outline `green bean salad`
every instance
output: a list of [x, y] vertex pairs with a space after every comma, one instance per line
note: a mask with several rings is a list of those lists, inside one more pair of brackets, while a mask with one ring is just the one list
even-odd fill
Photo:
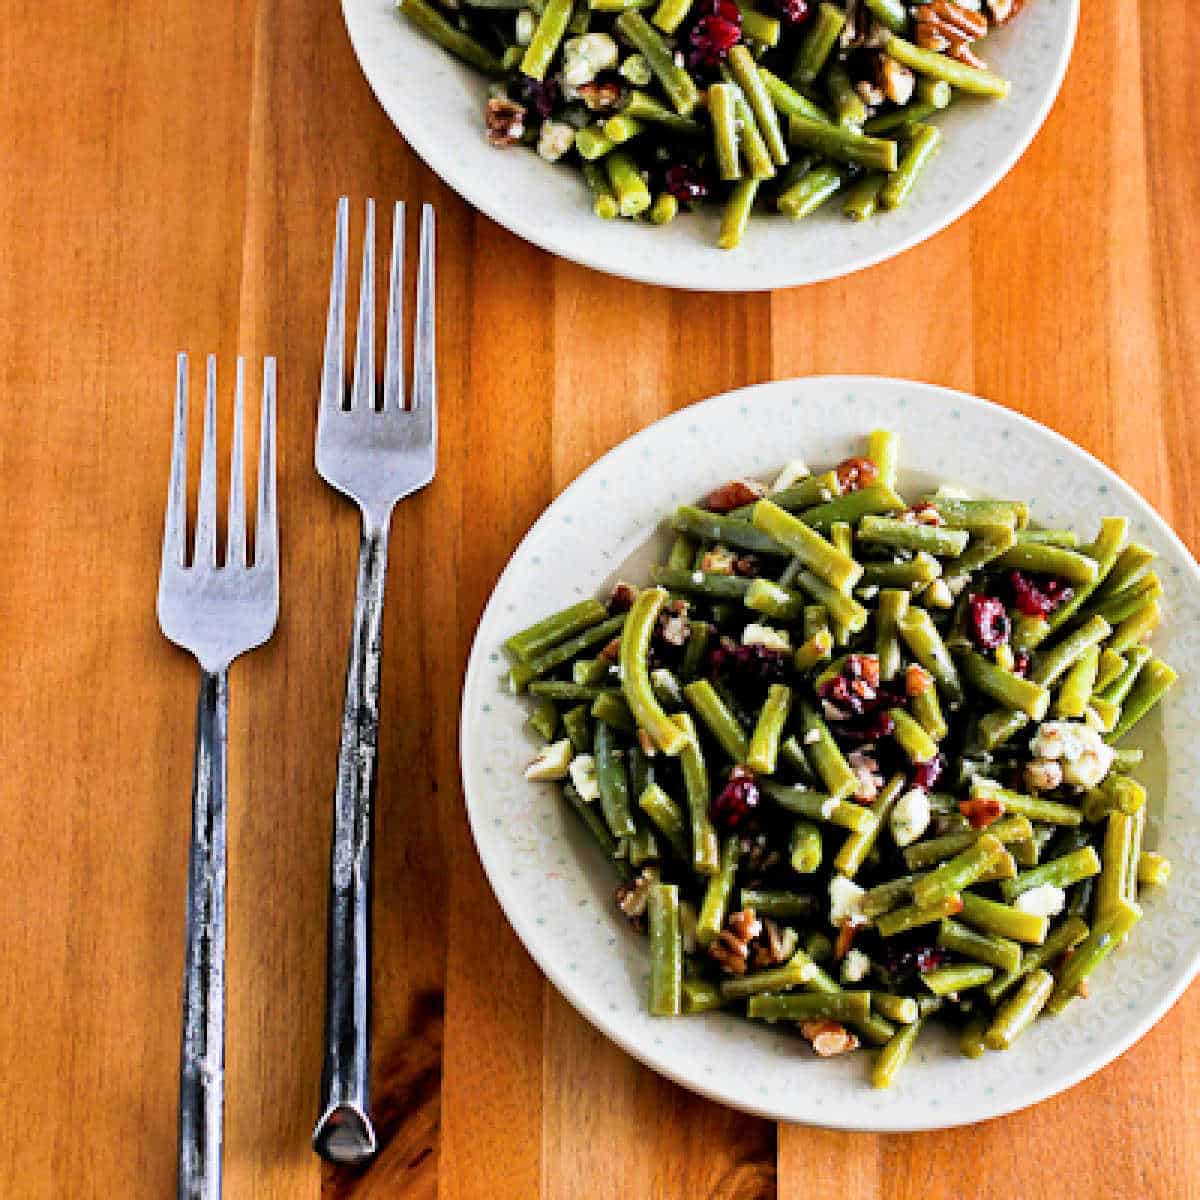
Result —
[[812, 5], [805, 0], [668, 0], [398, 0], [398, 8], [410, 21], [452, 53], [494, 79], [484, 110], [488, 138], [497, 145], [529, 145], [546, 161], [568, 163], [581, 169], [597, 216], [668, 223], [685, 207], [712, 202], [723, 206], [718, 246], [738, 246], [755, 206], [801, 220], [838, 194], [845, 216], [856, 221], [903, 204], [940, 143], [941, 131], [931, 121], [960, 94], [1002, 99], [1010, 83], [988, 69], [978, 52], [980, 40], [1020, 9], [1021, 0], [850, 0]]
[[789, 1023], [823, 1056], [876, 1046], [872, 1082], [889, 1086], [930, 1017], [953, 1023], [968, 1057], [1008, 1048], [1042, 1011], [1055, 1015], [1086, 994], [1089, 976], [1140, 919], [1139, 889], [1166, 883], [1171, 865], [1143, 844], [1147, 792], [1133, 776], [1144, 752], [1125, 740], [1177, 678], [1146, 644], [1161, 615], [1153, 550], [1131, 539], [1125, 518], [1105, 517], [1090, 542], [1072, 530], [1034, 527], [1024, 501], [979, 499], [944, 486], [910, 504], [897, 493], [897, 436], [876, 430], [859, 456], [817, 473], [795, 460], [770, 484], [734, 479], [670, 517], [674, 541], [647, 585], [618, 582], [605, 602], [589, 598], [510, 637], [508, 685], [534, 703], [528, 725], [543, 743], [525, 777], [552, 781], [621, 878], [615, 904], [650, 941], [649, 1011], [663, 1017], [727, 1008], [753, 1020]]

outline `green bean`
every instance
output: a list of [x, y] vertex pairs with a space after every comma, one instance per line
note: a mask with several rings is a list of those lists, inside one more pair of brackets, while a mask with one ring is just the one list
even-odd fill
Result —
[[844, 800], [856, 791], [858, 784], [857, 776], [849, 766], [827, 727], [813, 706], [803, 701], [799, 707], [799, 721], [803, 731], [806, 754], [832, 800]]
[[851, 633], [861, 632], [866, 625], [868, 617], [867, 610], [852, 597], [830, 586], [809, 571], [800, 571], [796, 581], [800, 587], [816, 600], [819, 604], [823, 605], [834, 622], [844, 627]]
[[1078, 994], [1081, 985], [1112, 950], [1123, 941], [1141, 916], [1141, 911], [1134, 906], [1126, 905], [1107, 917], [1098, 921], [1086, 938], [1078, 944], [1060, 972], [1056, 986], [1046, 1006], [1047, 1011], [1055, 1015], [1060, 1014]]
[[[819, 663], [827, 660], [831, 657], [833, 645], [833, 635], [826, 625], [806, 638], [805, 642], [796, 650], [794, 657], [795, 670], [802, 672], [807, 671]], [[805, 606], [809, 607], [822, 607], [820, 606]]]
[[892, 681], [901, 668], [901, 651], [898, 639], [898, 622], [909, 607], [909, 592], [897, 589], [883, 589], [878, 596], [876, 619], [876, 651], [879, 662], [879, 674], [882, 681]]
[[1157, 556], [1155, 551], [1141, 543], [1130, 542], [1121, 551], [1103, 582], [1097, 588], [1093, 594], [1093, 600], [1100, 601], [1110, 598], [1131, 588], [1142, 581], [1150, 570], [1153, 562]]
[[1124, 672], [1128, 665], [1125, 658], [1108, 648], [1104, 648], [1101, 653], [1099, 668], [1094, 687], [1094, 693], [1104, 694], [1110, 685], [1116, 681]]
[[655, 0], [588, 0], [588, 8], [592, 11], [607, 13], [620, 13], [630, 9], [643, 9], [653, 7]]
[[960, 703], [963, 697], [962, 687], [957, 670], [929, 614], [924, 609], [910, 608], [897, 623], [899, 633], [920, 665], [932, 675], [951, 704]]
[[905, 776], [898, 773], [891, 778], [871, 804], [870, 811], [874, 821], [862, 830], [848, 834], [834, 861], [835, 866], [843, 875], [852, 878], [872, 851], [882, 830], [887, 824], [891, 811], [905, 789]]
[[857, 531], [857, 538], [860, 542], [892, 548], [926, 552], [930, 554], [945, 557], [961, 555], [967, 547], [970, 535], [967, 531], [872, 515], [867, 515], [862, 518]]
[[922, 103], [931, 105], [934, 109], [941, 110], [949, 106], [953, 98], [953, 90], [950, 84], [944, 80], [934, 79], [927, 76], [922, 76], [917, 79], [914, 91], [914, 99]]
[[683, 116], [663, 105], [646, 93], [636, 89], [630, 89], [622, 108], [624, 114], [640, 121], [661, 125], [675, 133], [691, 137], [699, 137], [704, 135], [705, 127], [693, 117]]
[[791, 75], [791, 83], [798, 88], [808, 87], [816, 80], [834, 48], [846, 21], [846, 14], [832, 3], [822, 2], [810, 22], [809, 29], [802, 42]]
[[780, 193], [776, 199], [776, 207], [781, 213], [795, 220], [803, 219], [822, 205], [838, 191], [844, 181], [844, 173], [836, 167], [825, 163], [810, 168], [792, 185]]
[[514, 658], [521, 662], [529, 662], [553, 647], [604, 621], [608, 615], [605, 606], [595, 599], [588, 599], [565, 609], [539, 621], [509, 638], [504, 644], [505, 650]]
[[989, 71], [971, 67], [933, 51], [922, 49], [893, 34], [885, 34], [884, 49], [886, 54], [921, 75], [946, 82], [962, 92], [1002, 99], [1008, 95], [1010, 86], [1008, 81]]
[[1049, 707], [1050, 691], [1040, 683], [1005, 671], [975, 651], [969, 649], [959, 657], [964, 674], [971, 685], [1006, 708], [1024, 711], [1032, 720], [1039, 721], [1044, 718]]
[[678, 678], [669, 668], [659, 667], [650, 672], [651, 685], [655, 695], [664, 708], [671, 707], [676, 709], [682, 707], [683, 699], [682, 687]]
[[965, 964], [946, 965], [921, 974], [921, 982], [935, 995], [942, 997], [973, 988], [983, 986], [993, 979], [995, 972], [993, 967], [981, 964]]
[[1097, 689], [1098, 695], [1103, 699], [1116, 704], [1122, 704], [1126, 699], [1141, 671], [1153, 655], [1147, 646], [1137, 645], [1130, 648], [1126, 656], [1113, 655], [1124, 664], [1119, 674], [1102, 689]]
[[835, 799], [830, 796], [799, 785], [784, 785], [771, 780], [763, 780], [759, 782], [760, 792], [779, 807], [796, 815], [826, 822], [853, 832], [860, 832], [869, 828], [874, 821], [870, 811], [862, 806], [844, 799]]
[[985, 933], [994, 934], [1020, 942], [1040, 944], [1045, 941], [1048, 929], [1048, 919], [967, 892], [962, 894], [961, 920]]
[[759, 72], [768, 93], [777, 110], [784, 116], [803, 116], [813, 120], [829, 122], [829, 117], [820, 107], [769, 71], [760, 67]]
[[436, 8], [422, 0], [397, 0], [397, 9], [427, 35], [455, 56], [491, 77], [500, 78], [505, 74], [502, 63], [487, 49], [472, 37], [447, 20]]
[[914, 883], [913, 900], [917, 907], [928, 908], [947, 897], [971, 886], [990, 870], [999, 856], [1004, 853], [1003, 845], [995, 836], [985, 833], [962, 851]]
[[616, 693], [604, 692], [594, 701], [590, 711], [593, 718], [625, 733], [634, 733], [637, 727], [627, 704]]
[[915, 127], [937, 112], [937, 107], [930, 103], [915, 100], [910, 103], [893, 111], [878, 115], [865, 122], [862, 129], [865, 133], [875, 136], [886, 134], [905, 136]]
[[859, 129], [867, 119], [868, 111], [866, 104], [855, 90], [849, 74], [841, 63], [835, 61], [829, 65], [825, 73], [825, 88], [834, 112], [837, 124], [846, 128]]
[[692, 867], [697, 874], [709, 876], [717, 873], [720, 863], [717, 836], [709, 815], [710, 791], [709, 778], [694, 724], [689, 714], [681, 713], [671, 718], [684, 736], [684, 744], [679, 756], [690, 817]]
[[740, 151], [751, 178], [761, 181], [773, 178], [776, 173], [774, 163], [766, 142], [755, 118], [753, 111], [742, 95], [738, 94], [735, 100], [735, 109]]
[[654, 833], [650, 826], [642, 822], [634, 821], [637, 827], [634, 834], [626, 840], [628, 861], [635, 867], [639, 867], [648, 862], [657, 862], [661, 856]]
[[924, 124], [913, 124], [910, 128], [911, 136], [900, 159], [897, 169], [889, 177], [879, 196], [880, 207], [889, 210], [897, 208], [907, 199], [920, 175], [940, 144], [942, 136], [938, 127]]
[[736, 183], [731, 191], [722, 213], [717, 245], [722, 249], [734, 249], [740, 244], [750, 217], [760, 184], [759, 179], [744, 179]]
[[559, 680], [536, 680], [527, 687], [529, 694], [564, 702], [576, 702], [581, 701], [591, 703], [604, 693], [617, 694], [616, 690], [595, 686], [585, 686]]
[[765, 47], [774, 48], [778, 43], [781, 32], [781, 24], [780, 20], [753, 8], [744, 0], [734, 0], [741, 14], [743, 37], [749, 41], [758, 43]]
[[864, 991], [845, 991], [837, 993], [818, 993], [775, 995], [755, 995], [748, 1001], [747, 1014], [750, 1018], [772, 1022], [782, 1020], [797, 1022], [819, 1019], [826, 1019], [847, 1023], [852, 1023], [869, 1020], [871, 993]]
[[885, 429], [875, 429], [868, 434], [867, 456], [876, 466], [878, 480], [891, 488], [895, 488], [898, 480], [900, 441], [895, 431]]
[[902, 708], [894, 708], [888, 711], [894, 726], [893, 737], [912, 763], [925, 763], [936, 757], [938, 752], [936, 743], [919, 723]]
[[913, 875], [906, 875], [894, 878], [868, 889], [861, 899], [862, 911], [870, 920], [912, 901], [912, 887], [919, 876]]
[[586, 686], [599, 686], [605, 682], [609, 675], [611, 665], [609, 661], [598, 656], [594, 658], [582, 658], [575, 661], [572, 665], [572, 682]]
[[[886, 484], [877, 481], [867, 487], [844, 493], [825, 502], [806, 509], [799, 514], [802, 521], [821, 532], [827, 532], [833, 523], [844, 521], [853, 525], [868, 515], [901, 511], [906, 507], [904, 501]], [[773, 497], [783, 507], [791, 507], [783, 504], [780, 497]]]
[[1019, 967], [1021, 959], [1021, 947], [1017, 942], [996, 935], [980, 933], [948, 917], [941, 922], [936, 942], [938, 947], [957, 953], [1005, 972], [1015, 972]]
[[719, 176], [724, 180], [736, 180], [741, 178], [742, 172], [739, 163], [739, 146], [737, 126], [737, 94], [732, 84], [718, 83], [711, 86], [708, 93], [707, 105], [712, 123], [713, 139]]
[[[1096, 573], [1093, 579], [1075, 581], [1077, 585], [1071, 598], [1057, 607], [1048, 618], [1051, 629], [1056, 629], [1072, 620], [1096, 590], [1104, 581], [1116, 562], [1126, 543], [1128, 531], [1128, 522], [1125, 518], [1109, 517], [1103, 519], [1097, 539], [1087, 550], [1088, 557], [1095, 563]], [[1060, 551], [1068, 555], [1072, 551]]]
[[977, 777], [972, 781], [972, 792], [975, 797], [998, 800], [1005, 811], [1025, 816], [1028, 820], [1058, 825], [1079, 825], [1082, 821], [1082, 811], [1075, 806], [1031, 796], [1002, 787], [993, 780]]
[[1055, 962], [1059, 957], [1082, 941], [1088, 935], [1088, 925], [1077, 916], [1069, 916], [1049, 931], [1045, 940], [1041, 945], [1029, 946], [1023, 953], [1020, 965], [1015, 971], [1006, 971], [996, 977], [985, 990], [989, 1000], [994, 1004], [1019, 980], [1048, 964]]
[[872, 216], [877, 208], [879, 194], [888, 176], [882, 173], [871, 173], [863, 176], [846, 191], [842, 205], [842, 213], [853, 221], [863, 221]]
[[604, 136], [616, 145], [622, 144], [645, 131], [645, 125], [641, 122], [625, 113], [618, 113], [606, 120], [603, 124]]
[[726, 515], [713, 513], [697, 507], [685, 505], [677, 508], [672, 520], [672, 527], [676, 530], [698, 538], [745, 550], [760, 555], [781, 555], [785, 553], [785, 549], [768, 534], [759, 529], [749, 521]]
[[831, 159], [873, 170], [896, 171], [898, 164], [897, 142], [874, 137], [846, 128], [798, 115], [789, 118], [788, 139], [790, 144], [804, 147]]
[[985, 1038], [987, 1046], [994, 1050], [1006, 1050], [1031, 1025], [1046, 1004], [1054, 988], [1054, 978], [1046, 970], [1038, 969], [1028, 975], [1016, 993], [999, 1008]]
[[975, 1015], [969, 1020], [960, 1033], [959, 1042], [959, 1049], [964, 1056], [974, 1059], [981, 1057], [986, 1051], [985, 1034], [989, 1024], [988, 1019], [982, 1015]]
[[722, 699], [710, 681], [701, 678], [685, 686], [684, 695], [693, 709], [714, 736], [725, 753], [736, 763], [745, 763], [748, 755], [748, 742], [745, 732], [735, 716]]
[[614, 149], [604, 158], [603, 163], [610, 183], [617, 198], [620, 216], [631, 217], [638, 216], [650, 206], [651, 198], [646, 183], [629, 154], [621, 149]]
[[741, 88], [746, 102], [751, 110], [773, 162], [781, 166], [787, 163], [788, 156], [786, 144], [771, 97], [749, 50], [743, 45], [736, 45], [730, 49], [728, 63], [737, 83]]
[[626, 619], [621, 637], [619, 656], [619, 667], [624, 697], [637, 723], [665, 754], [677, 755], [688, 738], [672, 723], [654, 695], [650, 682], [647, 660], [650, 642], [659, 615], [668, 597], [666, 590], [661, 587], [644, 588], [636, 597]]
[[1111, 626], [1102, 618], [1097, 616], [1092, 618], [1053, 647], [1040, 651], [1034, 658], [1029, 677], [1033, 682], [1049, 686], [1055, 682], [1088, 650], [1106, 639], [1111, 632]]
[[564, 783], [561, 790], [564, 798], [572, 808], [579, 819], [600, 847], [607, 858], [614, 859], [617, 851], [617, 841], [612, 835], [603, 819], [598, 815], [593, 806], [582, 800], [575, 788], [570, 783]]
[[679, 888], [673, 884], [656, 883], [650, 887], [647, 904], [651, 958], [649, 997], [649, 1011], [656, 1016], [680, 1015], [682, 999], [682, 948], [679, 919]]
[[1026, 528], [1028, 521], [1028, 505], [1023, 501], [985, 500], [963, 500], [934, 496], [927, 499], [949, 527], [965, 529], [971, 532], [1003, 524], [1020, 529]]
[[699, 595], [711, 600], [728, 600], [741, 602], [752, 580], [744, 577], [675, 569], [659, 566], [652, 569], [653, 582], [672, 591]]
[[1164, 856], [1154, 851], [1143, 851], [1137, 860], [1136, 879], [1139, 884], [1154, 886], [1164, 886], [1169, 879], [1172, 870], [1170, 861]]
[[737, 978], [723, 980], [720, 986], [722, 996], [726, 1001], [747, 999], [764, 994], [777, 994], [802, 985], [812, 978], [815, 966], [802, 950], [781, 966], [760, 971]]
[[616, 30], [646, 59], [666, 94], [680, 115], [690, 116], [700, 100], [700, 93], [686, 69], [676, 63], [672, 51], [660, 34], [636, 11], [625, 11], [616, 19]]
[[688, 843], [681, 807], [656, 783], [651, 783], [640, 793], [638, 805], [672, 847], [681, 859], [688, 860]]
[[1109, 642], [1110, 648], [1119, 653], [1127, 652], [1136, 644], [1146, 638], [1159, 623], [1161, 618], [1160, 608], [1154, 599], [1148, 597], [1131, 613], [1117, 624]]
[[811, 917], [816, 910], [817, 905], [814, 896], [781, 890], [768, 890], [743, 888], [740, 892], [740, 907], [745, 908], [753, 908], [757, 916], [789, 921]]
[[1119, 811], [1110, 812], [1107, 822], [1103, 845], [1102, 870], [1098, 881], [1095, 908], [1096, 921], [1102, 922], [1126, 905], [1127, 875], [1133, 839], [1135, 817]]
[[744, 761], [756, 773], [770, 775], [775, 773], [781, 736], [791, 710], [792, 692], [786, 685], [773, 684], [768, 687], [768, 692], [750, 741], [748, 753]]
[[910, 905], [894, 909], [879, 916], [876, 921], [876, 929], [881, 937], [886, 938], [898, 935], [927, 924], [937, 923], [947, 916], [951, 916], [960, 911], [965, 898], [954, 895], [945, 898], [929, 908]]
[[698, 979], [684, 979], [682, 985], [682, 1011], [687, 1014], [701, 1013], [716, 1010], [724, 1007], [726, 1002], [722, 996], [718, 986], [706, 980]]
[[601, 808], [608, 826], [614, 837], [630, 836], [636, 832], [630, 809], [627, 770], [623, 752], [617, 746], [611, 727], [602, 721], [596, 727], [594, 742], [596, 761], [596, 776], [599, 787]]
[[[604, 168], [593, 162], [585, 161], [582, 166], [584, 178], [593, 196], [593, 209], [596, 216], [608, 220], [615, 219], [619, 214], [619, 206], [615, 195], [609, 183]], [[587, 157], [580, 145], [579, 138], [587, 130], [581, 130], [576, 136], [576, 147], [585, 158]]]
[[1044, 529], [1026, 529], [1018, 532], [1015, 540], [1021, 544], [1046, 544], [1071, 549], [1077, 548], [1079, 544], [1079, 537], [1074, 531], [1068, 530]]
[[1153, 658], [1142, 670], [1129, 693], [1115, 727], [1105, 736], [1105, 741], [1111, 743], [1118, 741], [1155, 706], [1177, 681], [1177, 673], [1163, 661]]
[[920, 727], [934, 743], [940, 742], [950, 731], [942, 712], [936, 688], [931, 684], [926, 690], [910, 697], [910, 707], [913, 715]]
[[984, 715], [979, 719], [978, 730], [984, 749], [990, 751], [995, 750], [1028, 725], [1030, 717], [1023, 711], [1007, 709], [999, 709]]
[[[770, 495], [771, 502], [790, 512], [809, 508], [841, 496], [841, 488], [835, 470], [815, 475], [809, 475], [786, 488]], [[758, 500], [729, 512], [729, 517], [750, 521]]]
[[581, 704], [566, 711], [562, 718], [564, 730], [571, 742], [574, 750], [577, 754], [590, 752], [592, 743], [591, 729], [588, 717], [589, 713], [587, 705]]
[[1004, 899], [1009, 902], [1030, 889], [1047, 884], [1053, 885], [1064, 889], [1084, 879], [1097, 874], [1101, 868], [1100, 859], [1091, 845], [1086, 846], [1022, 873], [1015, 879], [1001, 883], [1000, 888]]
[[594, 646], [606, 643], [621, 633], [627, 618], [622, 614], [599, 623], [523, 662], [514, 663], [509, 672], [510, 687], [515, 691], [520, 691], [537, 677], [544, 675], [569, 661]]
[[558, 711], [554, 702], [547, 698], [542, 698], [535, 706], [526, 723], [528, 727], [547, 742], [552, 742], [558, 725]]
[[675, 33], [690, 11], [692, 4], [692, 0], [661, 0], [652, 18], [652, 23], [664, 32], [670, 34]]
[[862, 576], [862, 568], [852, 557], [840, 551], [820, 534], [788, 512], [765, 498], [753, 506], [752, 525], [775, 543], [783, 547], [813, 573], [829, 585], [841, 591], [848, 591]]
[[709, 879], [701, 907], [697, 924], [697, 940], [706, 947], [716, 940], [724, 926], [737, 870], [739, 855], [739, 837], [731, 833], [726, 839], [722, 847], [719, 871]]
[[[851, 1025], [868, 1040], [874, 1044], [881, 1045], [887, 1042], [895, 1032], [894, 1027], [887, 1021], [877, 1014], [869, 1012], [865, 1019], [856, 1015], [847, 1018], [847, 1023]], [[845, 990], [814, 961], [814, 955], [798, 951], [795, 957], [803, 961], [807, 960], [813, 969], [802, 985], [810, 992], [827, 996], [845, 994]], [[816, 936], [824, 939], [824, 934]]]
[[871, 1075], [872, 1086], [878, 1089], [885, 1089], [891, 1086], [899, 1072], [907, 1061], [927, 1018], [922, 1017], [913, 1023], [905, 1026], [896, 1032], [889, 1042], [878, 1051]]
[[1133, 814], [1133, 831], [1131, 837], [1125, 872], [1125, 900], [1131, 904], [1136, 904], [1138, 895], [1138, 870], [1142, 852], [1146, 820], [1146, 810], [1144, 805]]
[[930, 583], [943, 575], [942, 567], [936, 558], [925, 552], [919, 552], [912, 559], [900, 562], [868, 562], [864, 564], [863, 584], [886, 588], [906, 588]]
[[1100, 646], [1094, 645], [1085, 649], [1068, 671], [1055, 701], [1054, 712], [1058, 718], [1083, 718], [1093, 691], [1101, 657]]
[[917, 1002], [911, 997], [895, 995], [888, 993], [872, 991], [872, 1007], [885, 1019], [903, 1025], [912, 1025], [918, 1021], [920, 1014]]
[[985, 836], [990, 836], [1000, 842], [1009, 844], [1032, 838], [1032, 828], [1029, 818], [1018, 815], [1000, 819], [984, 830], [971, 830], [920, 841], [904, 848], [902, 853], [909, 870], [916, 870], [944, 861], [962, 853]]
[[544, 79], [546, 72], [559, 48], [571, 19], [573, 5], [571, 0], [548, 0], [540, 16], [532, 38], [521, 61], [520, 68], [523, 74], [540, 81]]
[[785, 588], [766, 579], [758, 578], [752, 580], [744, 596], [744, 602], [747, 607], [777, 620], [788, 622], [793, 621], [800, 617], [805, 606], [803, 595]]

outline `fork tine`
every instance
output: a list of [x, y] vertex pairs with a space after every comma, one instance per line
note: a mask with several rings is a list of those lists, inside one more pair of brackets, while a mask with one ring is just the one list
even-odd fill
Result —
[[335, 230], [334, 262], [332, 266], [326, 337], [323, 365], [319, 419], [342, 408], [345, 376], [345, 308], [348, 259], [348, 197], [343, 196], [338, 199]]
[[374, 278], [375, 205], [373, 198], [366, 201], [366, 220], [362, 256], [362, 272], [360, 280], [354, 373], [351, 397], [352, 411], [365, 412], [374, 409], [374, 373], [375, 369], [374, 342], [375, 285]]
[[244, 460], [244, 359], [239, 355], [236, 364], [236, 380], [233, 437], [231, 455], [230, 502], [227, 539], [226, 566], [242, 568], [246, 566], [246, 530]]
[[187, 354], [182, 352], [177, 355], [177, 366], [170, 477], [163, 540], [162, 563], [181, 567], [185, 565], [187, 493], [188, 362]]
[[403, 320], [405, 204], [398, 201], [394, 207], [392, 244], [389, 277], [389, 294], [387, 316], [383, 403], [383, 411], [394, 412], [404, 407], [404, 380], [403, 357], [404, 349]]
[[263, 361], [263, 388], [259, 464], [257, 488], [257, 513], [255, 565], [274, 564], [278, 562], [278, 518], [276, 502], [276, 358], [267, 356]]
[[216, 564], [216, 502], [217, 480], [216, 455], [216, 355], [209, 355], [207, 361], [203, 438], [197, 519], [193, 566], [214, 568]]
[[418, 274], [414, 344], [413, 409], [427, 430], [431, 448], [435, 455], [437, 437], [435, 323], [435, 223], [432, 205], [424, 204], [422, 214]]

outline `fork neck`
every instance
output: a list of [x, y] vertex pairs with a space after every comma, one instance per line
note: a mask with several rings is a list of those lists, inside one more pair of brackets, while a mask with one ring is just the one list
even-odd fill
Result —
[[393, 510], [392, 506], [376, 509], [364, 505], [361, 509], [362, 533], [363, 539], [367, 541], [376, 542], [381, 540], [386, 543], [390, 527], [390, 523]]

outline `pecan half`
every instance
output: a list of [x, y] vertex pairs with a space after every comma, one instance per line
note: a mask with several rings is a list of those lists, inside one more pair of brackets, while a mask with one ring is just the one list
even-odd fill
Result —
[[645, 929], [645, 912], [650, 887], [659, 880], [658, 868], [648, 867], [643, 869], [635, 879], [618, 887], [615, 892], [615, 899], [618, 907], [630, 921], [634, 928], [640, 930]]
[[737, 975], [745, 974], [752, 941], [762, 932], [762, 925], [751, 907], [729, 914], [724, 928], [709, 948], [709, 953], [721, 966], [726, 973]]
[[812, 1045], [815, 1052], [821, 1057], [830, 1057], [853, 1051], [859, 1047], [859, 1039], [838, 1022], [828, 1019], [816, 1019], [800, 1022], [800, 1032]]
[[843, 493], [856, 491], [868, 486], [875, 481], [878, 475], [878, 467], [871, 459], [864, 457], [851, 457], [838, 464], [835, 470]]
[[987, 8], [993, 23], [998, 25], [1006, 22], [1016, 15], [1023, 6], [1024, 0], [987, 0]]
[[501, 98], [492, 98], [487, 101], [485, 108], [485, 120], [488, 141], [495, 145], [510, 145], [519, 142], [524, 135], [526, 114], [525, 108], [517, 102]]
[[763, 485], [754, 480], [734, 479], [708, 494], [703, 503], [703, 507], [713, 512], [724, 513], [754, 502], [761, 498], [766, 493]]
[[765, 969], [782, 963], [788, 959], [794, 951], [798, 937], [791, 928], [779, 926], [775, 921], [764, 917], [762, 933], [752, 944], [750, 964], [756, 970]]
[[987, 18], [950, 0], [932, 0], [932, 3], [918, 5], [914, 11], [916, 23], [916, 41], [919, 47], [945, 53], [950, 57], [980, 69], [986, 65], [971, 49], [971, 43], [984, 36], [988, 29]]
[[583, 84], [577, 90], [579, 97], [591, 112], [610, 112], [616, 109], [622, 97], [622, 86], [614, 80], [596, 81]]

